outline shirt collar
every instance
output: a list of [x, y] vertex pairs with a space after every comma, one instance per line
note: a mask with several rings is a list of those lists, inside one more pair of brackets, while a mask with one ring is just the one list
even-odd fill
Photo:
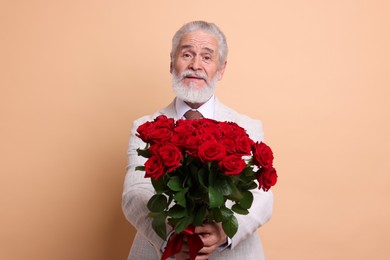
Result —
[[[214, 94], [207, 102], [200, 106], [197, 110], [202, 114], [204, 118], [214, 119], [215, 98]], [[178, 118], [183, 119], [186, 112], [192, 108], [185, 103], [182, 99], [176, 98], [175, 102], [175, 106], [178, 117]]]

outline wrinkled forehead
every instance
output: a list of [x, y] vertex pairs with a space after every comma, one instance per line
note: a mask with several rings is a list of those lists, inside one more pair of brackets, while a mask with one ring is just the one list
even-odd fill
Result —
[[180, 51], [184, 49], [187, 49], [197, 51], [201, 51], [201, 50], [217, 54], [218, 52], [218, 40], [213, 34], [199, 30], [196, 31], [188, 32], [184, 34], [179, 43], [178, 50]]

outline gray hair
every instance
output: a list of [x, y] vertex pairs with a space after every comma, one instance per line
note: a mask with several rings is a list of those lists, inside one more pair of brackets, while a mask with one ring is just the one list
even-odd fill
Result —
[[176, 54], [179, 43], [182, 38], [186, 33], [195, 31], [200, 30], [211, 34], [216, 37], [218, 42], [219, 56], [220, 67], [222, 67], [226, 61], [228, 52], [228, 48], [226, 38], [222, 31], [213, 23], [209, 23], [204, 21], [193, 21], [187, 23], [180, 28], [174, 35], [172, 41], [171, 62]]

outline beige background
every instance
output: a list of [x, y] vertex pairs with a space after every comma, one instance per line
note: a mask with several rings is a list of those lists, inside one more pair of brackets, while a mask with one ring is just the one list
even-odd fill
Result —
[[129, 131], [134, 119], [164, 106], [174, 97], [170, 87], [169, 60], [170, 40], [177, 28], [189, 20], [200, 19], [216, 22], [226, 33], [230, 46], [227, 70], [218, 90], [219, 99], [241, 112], [263, 120], [268, 144], [273, 148], [280, 179], [274, 190], [276, 200], [273, 220], [260, 230], [268, 260], [390, 259], [390, 159], [390, 103], [390, 2], [385, 0], [271, 1], [158, 1], [92, 0], [88, 1], [2, 0], [0, 4], [0, 144], [0, 259], [9, 260], [31, 259], [36, 260], [56, 259], [101, 260], [125, 259], [135, 230], [124, 220], [120, 206]]

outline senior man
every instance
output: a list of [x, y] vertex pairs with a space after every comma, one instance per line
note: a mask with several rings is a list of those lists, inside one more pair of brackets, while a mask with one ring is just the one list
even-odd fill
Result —
[[[264, 138], [261, 122], [239, 113], [221, 103], [215, 96], [217, 82], [223, 78], [227, 62], [228, 49], [226, 39], [223, 33], [215, 24], [202, 21], [194, 21], [186, 24], [179, 29], [173, 37], [172, 44], [170, 71], [172, 75], [172, 84], [176, 97], [170, 105], [151, 115], [142, 117], [134, 121], [131, 133], [128, 154], [128, 163], [124, 186], [122, 206], [124, 214], [128, 220], [137, 230], [128, 260], [155, 260], [160, 259], [166, 241], [159, 237], [152, 228], [152, 219], [147, 216], [149, 211], [146, 206], [148, 201], [154, 193], [150, 179], [135, 171], [135, 167], [145, 163], [145, 158], [137, 155], [136, 149], [145, 146], [141, 139], [135, 136], [138, 127], [147, 121], [151, 121], [161, 114], [171, 118], [178, 119], [208, 118], [220, 121], [230, 121], [235, 122], [245, 129], [253, 141], [260, 141]], [[213, 260], [227, 260], [231, 259], [260, 260], [265, 258], [257, 229], [266, 223], [272, 215], [273, 195], [271, 191], [266, 192], [257, 189], [252, 191], [254, 196], [253, 204], [248, 215], [236, 215], [239, 226], [237, 233], [232, 239], [227, 237], [219, 223], [209, 222], [195, 228], [195, 232], [199, 234], [204, 245], [197, 255], [196, 260], [208, 259]], [[176, 260], [189, 259], [188, 248], [185, 244], [179, 253], [174, 256]]]

